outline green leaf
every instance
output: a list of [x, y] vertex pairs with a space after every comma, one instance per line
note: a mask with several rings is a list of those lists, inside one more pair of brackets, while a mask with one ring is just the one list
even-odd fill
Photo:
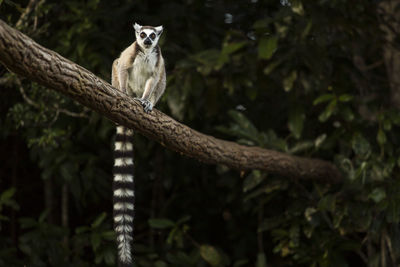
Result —
[[187, 215], [183, 217], [176, 222], [176, 225], [179, 225], [184, 223], [190, 220], [191, 218], [191, 216], [189, 215]]
[[262, 37], [259, 43], [258, 50], [259, 58], [264, 59], [270, 59], [277, 49], [278, 42], [278, 38], [275, 36], [271, 37]]
[[76, 227], [75, 233], [79, 235], [80, 234], [87, 232], [91, 229], [90, 228], [86, 226], [82, 226], [77, 228]]
[[347, 121], [351, 121], [353, 120], [355, 116], [351, 109], [349, 107], [345, 107], [340, 109], [340, 113], [345, 120]]
[[307, 221], [311, 222], [313, 221], [313, 217], [314, 215], [317, 211], [318, 210], [313, 207], [309, 207], [305, 210], [304, 215]]
[[200, 248], [200, 254], [203, 259], [212, 266], [219, 266], [221, 263], [221, 257], [219, 253], [213, 246], [207, 245], [201, 245]]
[[290, 240], [289, 246], [292, 248], [294, 247], [298, 247], [299, 245], [300, 232], [300, 228], [298, 224], [294, 224], [296, 225], [292, 225], [289, 232]]
[[221, 69], [222, 66], [229, 61], [229, 55], [235, 52], [241, 48], [247, 43], [245, 42], [239, 42], [235, 43], [225, 43], [223, 47], [219, 57], [218, 63], [215, 67], [216, 71], [217, 70]]
[[293, 12], [301, 16], [305, 15], [304, 14], [304, 9], [301, 1], [291, 1], [291, 7]]
[[115, 251], [111, 249], [107, 249], [104, 253], [104, 260], [107, 265], [112, 266], [115, 264], [115, 257], [116, 257], [114, 252]]
[[308, 150], [314, 146], [314, 143], [310, 141], [306, 141], [302, 142], [301, 141], [297, 143], [287, 151], [290, 154], [297, 154]]
[[320, 114], [319, 119], [322, 122], [324, 122], [328, 120], [333, 113], [336, 107], [337, 102], [335, 98], [334, 100], [331, 101], [324, 111]]
[[235, 261], [235, 264], [234, 262], [233, 267], [237, 267], [248, 266], [249, 262], [250, 261], [246, 259], [242, 259], [242, 260]]
[[105, 231], [101, 233], [101, 237], [106, 240], [115, 240], [115, 236], [116, 236], [115, 232], [112, 230], [108, 231]]
[[22, 218], [19, 220], [21, 228], [23, 229], [32, 228], [36, 226], [37, 226], [37, 224], [36, 220], [35, 220], [31, 218]]
[[250, 175], [248, 175], [245, 179], [243, 183], [243, 192], [247, 192], [251, 190], [261, 183], [262, 181], [265, 177], [266, 176], [265, 173], [261, 173], [261, 171], [257, 170], [253, 170]]
[[228, 43], [224, 44], [222, 51], [222, 54], [230, 55], [231, 54], [242, 48], [248, 42], [246, 42], [242, 41], [244, 42]]
[[168, 265], [163, 261], [158, 260], [158, 262], [157, 260], [154, 264], [155, 267], [167, 267]]
[[392, 128], [392, 124], [390, 120], [389, 119], [385, 119], [383, 122], [383, 127], [385, 131], [390, 131]]
[[92, 228], [96, 228], [103, 222], [106, 217], [107, 213], [106, 215], [106, 212], [102, 212], [95, 220], [92, 224], [91, 226]]
[[346, 94], [342, 94], [344, 95], [339, 96], [339, 101], [342, 102], [348, 102], [352, 100], [353, 98], [353, 96]]
[[352, 139], [352, 143], [351, 141], [353, 151], [356, 155], [364, 157], [368, 157], [370, 155], [371, 151], [371, 147], [368, 141], [364, 138], [362, 134], [356, 134]]
[[150, 227], [154, 228], [161, 229], [171, 228], [175, 226], [175, 223], [172, 221], [168, 219], [162, 218], [158, 218], [156, 219], [149, 219], [148, 222], [150, 226]]
[[38, 220], [39, 223], [43, 223], [47, 217], [49, 213], [49, 210], [47, 209], [41, 213]]
[[258, 252], [257, 257], [256, 267], [267, 267], [267, 264], [266, 257], [265, 253], [259, 253]]
[[272, 182], [255, 190], [247, 195], [244, 199], [245, 202], [251, 199], [259, 196], [265, 194], [269, 194], [272, 192], [279, 190], [283, 190], [287, 188], [287, 182], [283, 181], [275, 181], [277, 182]]
[[304, 39], [307, 37], [312, 27], [312, 22], [310, 19], [306, 26], [301, 35], [301, 38]]
[[386, 198], [386, 193], [384, 189], [382, 188], [375, 188], [368, 196], [368, 198], [372, 199], [375, 203], [379, 203], [381, 201], [385, 198]]
[[277, 67], [282, 63], [282, 60], [277, 60], [279, 61], [276, 61], [269, 63], [267, 67], [263, 70], [264, 74], [268, 75], [269, 74]]
[[384, 145], [385, 144], [387, 139], [386, 140], [386, 135], [384, 131], [381, 129], [379, 129], [378, 132], [377, 136], [377, 140], [380, 145]]
[[257, 230], [260, 234], [260, 232], [268, 231], [277, 227], [281, 225], [287, 221], [287, 219], [283, 216], [276, 216], [278, 217], [274, 217], [265, 219], [264, 220], [259, 226]]
[[318, 97], [318, 98], [313, 101], [313, 105], [315, 105], [325, 102], [330, 101], [336, 97], [332, 94], [325, 94]]
[[299, 139], [303, 130], [305, 115], [302, 109], [302, 108], [297, 107], [299, 108], [296, 108], [292, 109], [289, 115], [288, 127], [296, 139]]
[[319, 136], [315, 139], [314, 144], [316, 148], [319, 148], [325, 140], [327, 136], [327, 134], [323, 133], [325, 134], [323, 134]]
[[7, 201], [12, 198], [16, 191], [16, 188], [14, 187], [12, 187], [8, 189], [3, 192], [0, 197], [0, 204]]
[[101, 236], [97, 233], [96, 232], [91, 234], [91, 243], [93, 250], [93, 251], [97, 251], [97, 250], [99, 247], [101, 243]]
[[232, 123], [230, 128], [229, 129], [230, 134], [253, 141], [260, 145], [259, 134], [258, 130], [257, 129], [249, 119], [242, 113], [238, 111], [234, 110], [230, 110], [228, 113], [229, 115], [236, 123]]
[[318, 204], [318, 208], [323, 211], [328, 211], [333, 212], [335, 211], [336, 203], [336, 196], [331, 194], [329, 194], [320, 199], [320, 200]]
[[283, 85], [285, 92], [289, 92], [292, 88], [297, 78], [297, 73], [296, 71], [292, 71], [289, 76], [286, 77], [283, 81]]
[[169, 233], [167, 240], [167, 244], [171, 245], [176, 238], [177, 240], [176, 236], [178, 236], [182, 234], [178, 227], [174, 227]]

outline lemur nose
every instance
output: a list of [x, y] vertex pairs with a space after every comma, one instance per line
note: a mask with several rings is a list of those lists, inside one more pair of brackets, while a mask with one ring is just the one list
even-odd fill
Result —
[[151, 45], [152, 43], [150, 39], [148, 38], [146, 38], [144, 42], [145, 45]]

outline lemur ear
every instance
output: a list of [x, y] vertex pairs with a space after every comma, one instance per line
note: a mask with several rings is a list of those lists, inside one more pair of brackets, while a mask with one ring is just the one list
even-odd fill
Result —
[[141, 28], [143, 27], [135, 22], [133, 26], [135, 30], [135, 31], [139, 33]]
[[163, 30], [163, 26], [157, 26], [159, 27], [155, 27], [155, 29], [157, 33], [158, 37], [159, 36], [162, 34]]

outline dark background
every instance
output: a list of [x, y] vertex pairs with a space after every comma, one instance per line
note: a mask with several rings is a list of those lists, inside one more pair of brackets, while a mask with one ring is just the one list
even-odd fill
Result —
[[[292, 0], [212, 1], [131, 1], [69, 0], [13, 1], [0, 1], [0, 18], [46, 47], [83, 66], [109, 82], [112, 62], [134, 39], [133, 23], [165, 27], [160, 43], [166, 63], [168, 83], [166, 92], [157, 108], [196, 130], [224, 139], [281, 151], [295, 155], [324, 159], [335, 163], [343, 173], [344, 183], [336, 185], [299, 180], [295, 177], [283, 177], [254, 170], [250, 172], [230, 170], [224, 166], [209, 166], [167, 150], [160, 145], [139, 135], [135, 136], [136, 190], [136, 209], [134, 253], [137, 266], [257, 266], [396, 266], [400, 261], [400, 179], [399, 175], [400, 157], [400, 80], [399, 1]], [[116, 254], [112, 224], [112, 176], [114, 127], [112, 123], [67, 98], [11, 73], [0, 65], [0, 266], [115, 266]]]

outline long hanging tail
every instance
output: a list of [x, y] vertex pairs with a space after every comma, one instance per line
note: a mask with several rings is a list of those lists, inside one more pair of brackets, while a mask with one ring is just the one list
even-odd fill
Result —
[[134, 209], [134, 178], [133, 173], [134, 169], [133, 156], [133, 132], [132, 130], [122, 126], [117, 126], [117, 131], [115, 143], [115, 158], [114, 167], [113, 190], [113, 209], [114, 227], [117, 237], [118, 257], [119, 267], [132, 267], [132, 249], [133, 231]]

